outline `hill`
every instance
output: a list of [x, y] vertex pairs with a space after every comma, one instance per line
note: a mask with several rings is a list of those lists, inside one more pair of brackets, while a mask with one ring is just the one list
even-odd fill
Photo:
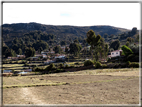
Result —
[[92, 29], [96, 34], [96, 35], [99, 34], [102, 36], [106, 33], [110, 36], [111, 34], [115, 35], [122, 34], [122, 33], [130, 31], [131, 30], [116, 27], [110, 26], [82, 26], [84, 27], [78, 26], [60, 26], [48, 25], [36, 23], [31, 22], [33, 23], [22, 23], [10, 24], [6, 24], [2, 25], [2, 29], [3, 37], [4, 41], [8, 41], [15, 37], [21, 37], [26, 33], [30, 32], [31, 31], [36, 31], [34, 30], [45, 32], [48, 34], [52, 34], [59, 38], [70, 37], [74, 38], [75, 37], [81, 37], [86, 38], [86, 33], [90, 30]]

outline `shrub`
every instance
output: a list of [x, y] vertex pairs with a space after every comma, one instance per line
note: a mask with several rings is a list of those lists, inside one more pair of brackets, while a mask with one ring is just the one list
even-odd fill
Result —
[[103, 68], [107, 68], [107, 65], [105, 64], [102, 65]]
[[133, 62], [129, 65], [129, 67], [138, 68], [139, 68], [139, 63]]
[[98, 68], [102, 67], [101, 63], [100, 62], [96, 62], [95, 67]]
[[129, 61], [127, 61], [126, 64], [128, 66], [132, 63]]
[[56, 73], [62, 72], [65, 72], [65, 70], [63, 69], [58, 69], [57, 68]]
[[86, 66], [93, 65], [93, 61], [91, 60], [87, 60], [84, 62], [84, 66]]
[[119, 66], [119, 64], [114, 64], [114, 68], [118, 68]]
[[68, 68], [70, 66], [67, 64], [66, 63], [65, 68]]
[[78, 65], [80, 64], [77, 62], [73, 64]]
[[36, 66], [35, 71], [40, 71], [38, 72], [43, 71], [43, 69], [38, 67], [37, 68]]
[[64, 66], [61, 62], [59, 65], [60, 68], [63, 68]]
[[55, 65], [53, 64], [55, 63], [52, 63], [47, 67], [44, 69], [47, 70], [47, 71], [56, 69]]

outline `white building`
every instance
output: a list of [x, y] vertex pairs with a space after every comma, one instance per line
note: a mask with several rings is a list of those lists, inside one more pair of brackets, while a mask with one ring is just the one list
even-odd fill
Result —
[[112, 51], [111, 53], [112, 54], [107, 57], [112, 57], [110, 58], [114, 57], [121, 56], [122, 52], [122, 50], [114, 50], [116, 51]]

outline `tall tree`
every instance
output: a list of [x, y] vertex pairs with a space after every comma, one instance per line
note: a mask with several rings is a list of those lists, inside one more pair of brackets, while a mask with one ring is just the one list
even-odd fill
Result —
[[93, 51], [96, 47], [97, 46], [101, 43], [100, 42], [101, 36], [99, 35], [96, 36], [94, 31], [93, 30], [89, 30], [87, 33], [87, 40], [86, 38], [87, 43], [91, 45], [91, 48], [90, 48], [92, 55], [92, 60], [93, 58]]
[[119, 40], [114, 40], [116, 41], [112, 41], [110, 44], [110, 49], [113, 48], [114, 50], [118, 50], [120, 47], [120, 41]]
[[54, 53], [61, 53], [62, 51], [62, 50], [60, 46], [56, 46], [52, 49], [56, 52]]
[[76, 57], [78, 55], [82, 48], [82, 46], [80, 44], [76, 43], [71, 43], [69, 47], [70, 49], [70, 53], [75, 55]]
[[25, 56], [28, 57], [33, 57], [35, 53], [35, 49], [31, 47], [27, 47], [25, 50]]
[[22, 49], [20, 47], [17, 52], [17, 54], [22, 55]]

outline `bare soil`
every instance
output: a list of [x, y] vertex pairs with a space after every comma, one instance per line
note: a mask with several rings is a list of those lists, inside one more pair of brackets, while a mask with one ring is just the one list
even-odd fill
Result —
[[[42, 86], [34, 87], [14, 88], [9, 88], [3, 89], [3, 104], [139, 104], [139, 71], [137, 68], [136, 70], [124, 72], [118, 71], [119, 72], [101, 73], [96, 74], [94, 73], [86, 73], [91, 71], [90, 70], [86, 71], [81, 71], [74, 73], [64, 73], [45, 75], [38, 76], [34, 76], [20, 77], [23, 78], [30, 79], [32, 80], [37, 79], [41, 81], [50, 81], [54, 83], [57, 82], [66, 82], [66, 84], [64, 85], [52, 86]], [[14, 80], [14, 77], [12, 77], [14, 82], [19, 82], [20, 80], [22, 84], [24, 79]]]

